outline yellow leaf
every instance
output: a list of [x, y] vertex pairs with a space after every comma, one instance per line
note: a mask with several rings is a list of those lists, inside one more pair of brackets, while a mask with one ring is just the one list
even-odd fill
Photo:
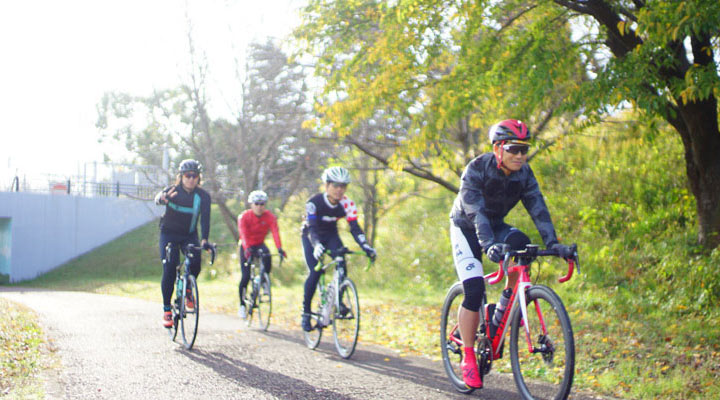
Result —
[[624, 36], [625, 26], [625, 21], [620, 21], [619, 23], [618, 21], [617, 27], [622, 36], [623, 34]]

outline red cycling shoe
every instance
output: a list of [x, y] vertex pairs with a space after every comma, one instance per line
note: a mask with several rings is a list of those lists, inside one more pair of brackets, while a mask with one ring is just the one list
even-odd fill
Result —
[[192, 292], [188, 289], [186, 292], [186, 309], [192, 310], [195, 308], [195, 304], [194, 300], [192, 296]]
[[467, 387], [473, 389], [478, 389], [483, 387], [482, 379], [479, 373], [475, 352], [472, 347], [463, 347], [464, 352], [464, 356], [461, 362], [461, 368], [464, 382]]
[[173, 324], [173, 320], [172, 313], [171, 311], [164, 311], [163, 316], [163, 326], [166, 328], [172, 328]]

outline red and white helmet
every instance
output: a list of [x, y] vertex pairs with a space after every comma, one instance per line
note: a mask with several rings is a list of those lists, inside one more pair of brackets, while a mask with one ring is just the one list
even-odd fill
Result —
[[533, 138], [526, 124], [519, 120], [511, 119], [507, 119], [493, 125], [489, 131], [489, 138], [492, 145], [498, 142], [526, 144]]

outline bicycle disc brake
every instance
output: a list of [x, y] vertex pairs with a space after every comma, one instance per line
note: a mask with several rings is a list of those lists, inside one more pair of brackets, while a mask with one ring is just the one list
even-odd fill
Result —
[[548, 336], [544, 335], [539, 335], [538, 341], [541, 345], [539, 351], [542, 355], [543, 360], [547, 364], [553, 364], [554, 354], [555, 350], [553, 341]]

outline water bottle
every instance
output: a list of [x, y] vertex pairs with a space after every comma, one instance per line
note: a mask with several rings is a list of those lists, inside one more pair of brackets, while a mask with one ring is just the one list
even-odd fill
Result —
[[176, 292], [178, 295], [182, 294], [183, 287], [183, 283], [182, 279], [177, 279]]

